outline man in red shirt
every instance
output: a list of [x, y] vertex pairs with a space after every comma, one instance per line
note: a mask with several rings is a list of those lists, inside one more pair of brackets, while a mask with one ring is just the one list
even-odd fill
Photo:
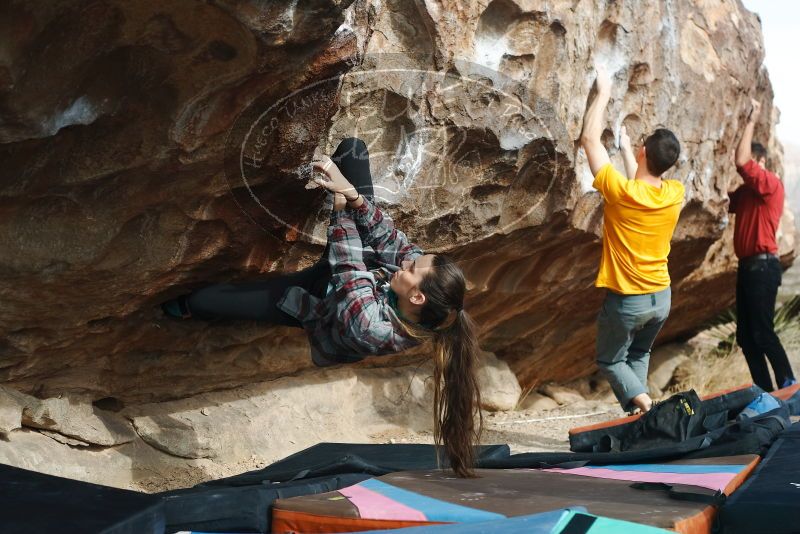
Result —
[[762, 145], [752, 142], [754, 127], [760, 112], [760, 103], [752, 99], [752, 109], [741, 140], [736, 150], [736, 167], [745, 183], [731, 193], [729, 211], [735, 214], [734, 248], [739, 261], [737, 277], [737, 340], [745, 356], [754, 383], [766, 391], [773, 391], [773, 386], [766, 360], [770, 361], [778, 388], [794, 384], [795, 380], [789, 361], [780, 341], [774, 330], [774, 312], [778, 287], [781, 283], [782, 270], [777, 254], [776, 234], [784, 205], [784, 187], [779, 177], [765, 168], [767, 152]]

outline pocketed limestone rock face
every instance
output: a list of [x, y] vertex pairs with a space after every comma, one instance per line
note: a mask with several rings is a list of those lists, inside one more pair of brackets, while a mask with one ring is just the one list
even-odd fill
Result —
[[[577, 141], [596, 64], [605, 64], [616, 80], [604, 135], [616, 164], [622, 166], [614, 141], [623, 123], [634, 139], [663, 124], [678, 133], [684, 152], [670, 176], [686, 184], [687, 198], [670, 257], [674, 286], [673, 310], [662, 341], [692, 330], [733, 301], [733, 264], [725, 192], [735, 174], [731, 156], [752, 95], [764, 101], [765, 113], [756, 136], [778, 148], [767, 118], [776, 117], [767, 73], [760, 69], [764, 53], [758, 19], [737, 1], [624, 2], [493, 0], [467, 3], [448, 0], [323, 0], [312, 3], [229, 0], [213, 3], [106, 0], [35, 5], [14, 2], [0, 7], [0, 159], [0, 381], [42, 398], [67, 393], [129, 404], [181, 398], [307, 371], [311, 366], [303, 332], [251, 323], [170, 321], [162, 317], [157, 303], [209, 282], [251, 280], [308, 266], [321, 254], [327, 206], [323, 192], [303, 188], [314, 146], [331, 149], [342, 136], [362, 136], [369, 144], [378, 197], [402, 228], [427, 251], [448, 253], [461, 262], [471, 283], [467, 308], [482, 326], [481, 345], [509, 364], [524, 386], [586, 375], [593, 370], [594, 318], [603, 294], [592, 286], [600, 250], [602, 206]], [[413, 356], [371, 359], [363, 367], [408, 363]], [[785, 246], [782, 252], [789, 262], [795, 251]]]

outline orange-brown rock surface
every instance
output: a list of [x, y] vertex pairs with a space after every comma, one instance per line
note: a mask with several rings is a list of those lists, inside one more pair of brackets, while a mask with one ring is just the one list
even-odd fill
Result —
[[[483, 327], [482, 345], [509, 363], [524, 385], [590, 373], [593, 364], [594, 318], [603, 293], [592, 286], [600, 249], [601, 203], [576, 142], [597, 62], [616, 72], [606, 138], [611, 148], [622, 123], [634, 139], [660, 125], [676, 131], [684, 148], [672, 177], [686, 184], [687, 198], [669, 260], [674, 284], [673, 310], [662, 341], [691, 331], [732, 302], [733, 267], [725, 191], [735, 174], [731, 156], [751, 96], [763, 99], [766, 110], [757, 137], [771, 136], [772, 90], [761, 65], [764, 53], [758, 19], [736, 0], [668, 0], [653, 3], [576, 1], [324, 0], [305, 2], [107, 0], [90, 2], [4, 3], [0, 14], [0, 382], [44, 398], [68, 392], [131, 403], [177, 398], [291, 374], [311, 367], [303, 332], [251, 323], [178, 322], [163, 318], [157, 304], [207, 282], [251, 279], [307, 266], [321, 254], [326, 205], [323, 193], [303, 187], [314, 146], [330, 150], [341, 137], [356, 135], [369, 142], [378, 195], [401, 227], [426, 250], [447, 252], [462, 261], [472, 287], [467, 308]], [[407, 356], [370, 360], [363, 365], [399, 364]]]

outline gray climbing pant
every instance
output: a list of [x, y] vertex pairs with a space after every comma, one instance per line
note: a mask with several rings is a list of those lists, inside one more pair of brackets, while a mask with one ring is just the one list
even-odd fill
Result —
[[631, 400], [639, 394], [648, 393], [647, 381], [650, 353], [654, 340], [668, 317], [671, 304], [671, 287], [655, 293], [639, 295], [622, 295], [608, 290], [597, 320], [597, 365], [608, 380], [615, 395], [624, 410], [632, 410]]

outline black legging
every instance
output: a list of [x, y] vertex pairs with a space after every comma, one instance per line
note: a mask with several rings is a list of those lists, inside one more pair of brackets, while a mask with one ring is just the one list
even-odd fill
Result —
[[[232, 283], [216, 284], [199, 289], [187, 296], [186, 301], [192, 317], [205, 320], [220, 319], [262, 320], [271, 324], [302, 327], [298, 320], [279, 309], [276, 304], [281, 299], [287, 288], [294, 286], [302, 287], [313, 295], [320, 298], [324, 297], [331, 275], [326, 246], [325, 252], [319, 261], [313, 266], [298, 272], [271, 276], [263, 280], [244, 283]], [[374, 195], [369, 163], [369, 155], [365, 142], [356, 138], [346, 138], [338, 146], [331, 159], [335, 162], [344, 175], [354, 186], [359, 193], [372, 199]]]

